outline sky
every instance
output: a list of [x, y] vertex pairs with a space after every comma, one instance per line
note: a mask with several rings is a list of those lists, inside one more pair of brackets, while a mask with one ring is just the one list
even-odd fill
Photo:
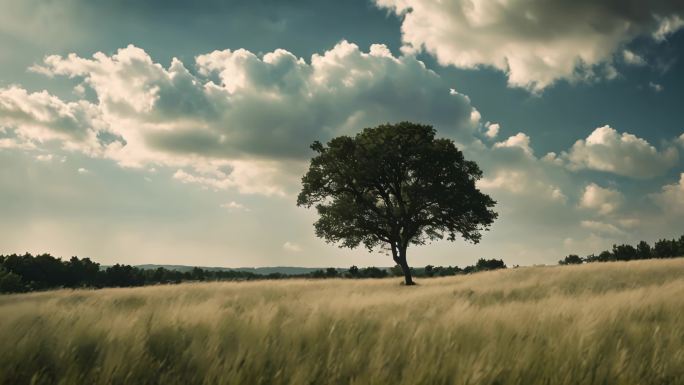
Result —
[[509, 265], [553, 264], [566, 255], [598, 253], [616, 243], [679, 237], [684, 231], [684, 3], [678, 0], [447, 0], [253, 1], [105, 0], [0, 0], [0, 177], [0, 254], [48, 252], [60, 257], [87, 257], [104, 264], [176, 264], [206, 266], [389, 266], [392, 260], [381, 252], [341, 249], [314, 237], [315, 211], [296, 206], [296, 195], [312, 154], [309, 145], [380, 124], [407, 120], [433, 125], [440, 136], [449, 138], [485, 172], [477, 187], [497, 200], [498, 219], [477, 245], [442, 241], [408, 250], [410, 265], [468, 265], [480, 258], [502, 258]]

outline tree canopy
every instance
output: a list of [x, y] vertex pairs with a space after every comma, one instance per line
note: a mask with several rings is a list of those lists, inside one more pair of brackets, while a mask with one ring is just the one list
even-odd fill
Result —
[[438, 239], [455, 240], [458, 234], [467, 241], [478, 243], [481, 237], [481, 231], [488, 229], [498, 215], [492, 209], [496, 202], [478, 190], [475, 184], [483, 175], [476, 163], [465, 159], [452, 140], [435, 137], [436, 133], [432, 126], [406, 122], [387, 124], [365, 129], [354, 137], [342, 136], [332, 139], [326, 145], [315, 141], [311, 147], [317, 154], [311, 160], [309, 169], [302, 179], [302, 188], [296, 204], [306, 207], [315, 206], [320, 217], [314, 226], [316, 235], [329, 242], [352, 248], [362, 245], [371, 250], [379, 246], [390, 250], [394, 261], [403, 269], [407, 286], [413, 283], [406, 259], [406, 249], [411, 244], [422, 244]]

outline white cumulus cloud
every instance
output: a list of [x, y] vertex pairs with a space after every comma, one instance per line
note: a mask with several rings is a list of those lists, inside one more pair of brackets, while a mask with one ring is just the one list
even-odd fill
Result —
[[583, 208], [595, 210], [600, 214], [604, 215], [613, 213], [621, 206], [624, 200], [623, 194], [618, 190], [602, 187], [594, 183], [591, 183], [585, 187], [579, 203], [579, 207]]
[[681, 173], [678, 183], [664, 185], [660, 192], [652, 194], [651, 197], [666, 213], [684, 214], [684, 173]]
[[486, 130], [485, 132], [485, 136], [491, 139], [492, 139], [498, 136], [500, 129], [500, 125], [497, 123], [493, 123], [487, 122], [485, 125]]
[[564, 191], [568, 184], [565, 171], [562, 166], [540, 160], [534, 156], [530, 137], [523, 133], [519, 133], [500, 142], [494, 143], [490, 149], [468, 149], [468, 153], [483, 167], [484, 177], [478, 181], [477, 186], [483, 190], [492, 192], [497, 196], [504, 192], [512, 196], [518, 204], [522, 204], [522, 198], [531, 203], [543, 201], [555, 204], [565, 204], [568, 198]]
[[578, 140], [567, 153], [561, 155], [567, 160], [569, 168], [573, 170], [588, 169], [609, 172], [616, 174], [639, 179], [646, 179], [661, 175], [676, 164], [679, 158], [677, 150], [673, 147], [659, 151], [647, 141], [632, 134], [626, 133], [621, 134], [609, 126], [604, 126], [596, 129], [585, 139]]
[[193, 71], [175, 57], [167, 67], [155, 62], [145, 50], [131, 45], [110, 55], [99, 52], [88, 58], [73, 54], [48, 56], [31, 70], [50, 76], [64, 76], [76, 79], [95, 94], [97, 102], [65, 102], [48, 92], [30, 93], [18, 86], [0, 89], [0, 126], [9, 127], [12, 142], [5, 139], [5, 147], [22, 143], [41, 144], [47, 141], [57, 141], [67, 148], [95, 156], [112, 159], [124, 167], [146, 168], [162, 166], [178, 169], [174, 177], [182, 182], [198, 183], [212, 189], [235, 189], [244, 193], [283, 195], [287, 185], [296, 181], [308, 155], [308, 145], [315, 140], [326, 140], [342, 134], [353, 134], [362, 128], [388, 122], [408, 120], [431, 124], [444, 135], [468, 144], [480, 125], [480, 114], [471, 105], [468, 97], [446, 87], [442, 79], [412, 55], [394, 56], [386, 46], [375, 44], [366, 53], [353, 43], [342, 41], [331, 49], [306, 60], [281, 49], [261, 55], [243, 49], [216, 51], [196, 56]]
[[477, 187], [487, 191], [505, 191], [516, 195], [520, 195], [562, 203], [566, 203], [567, 197], [562, 191], [560, 187], [547, 183], [547, 181], [535, 179], [536, 172], [520, 168], [516, 170], [512, 169], [501, 169], [493, 171], [490, 175], [478, 181]]
[[30, 93], [24, 89], [17, 86], [12, 86], [5, 88], [0, 88], [0, 125], [12, 131], [17, 147], [26, 146], [28, 142], [43, 143], [51, 141], [60, 141], [66, 149], [79, 150], [91, 155], [100, 155], [111, 145], [117, 145], [119, 139], [109, 129], [109, 125], [104, 119], [101, 112], [97, 106], [87, 101], [65, 102], [45, 91]]
[[624, 46], [638, 37], [648, 37], [660, 42], [683, 26], [684, 4], [678, 0], [643, 1], [639, 0], [614, 1], [608, 0], [563, 0], [550, 2], [546, 0], [514, 0], [502, 1], [480, 0], [374, 0], [378, 6], [395, 12], [402, 20], [402, 39], [408, 52], [425, 51], [435, 56], [439, 63], [464, 68], [490, 66], [507, 73], [509, 84], [538, 91], [561, 79], [574, 81], [598, 77], [614, 77], [613, 57]]
[[504, 141], [495, 143], [494, 148], [517, 148], [521, 150], [526, 154], [530, 156], [534, 155], [533, 154], [533, 150], [530, 146], [530, 137], [522, 132], [510, 137]]

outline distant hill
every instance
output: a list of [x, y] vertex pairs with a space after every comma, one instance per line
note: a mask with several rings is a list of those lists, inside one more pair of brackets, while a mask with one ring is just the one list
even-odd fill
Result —
[[[264, 275], [275, 273], [290, 275], [306, 274], [318, 270], [325, 270], [325, 267], [314, 268], [306, 267], [293, 267], [287, 266], [265, 267], [244, 267], [236, 268], [214, 267], [176, 265], [166, 265], [145, 264], [134, 266], [141, 269], [150, 270], [156, 269], [160, 267], [171, 270], [174, 270], [182, 272], [191, 271], [194, 267], [198, 267], [210, 271], [233, 271], [250, 272], [255, 274]], [[347, 269], [338, 268], [338, 270], [345, 270]]]

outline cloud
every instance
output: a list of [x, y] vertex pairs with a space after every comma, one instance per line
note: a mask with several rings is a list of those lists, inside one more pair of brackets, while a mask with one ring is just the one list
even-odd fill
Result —
[[0, 149], [13, 149], [32, 150], [36, 148], [36, 147], [33, 143], [20, 140], [16, 138], [0, 138]]
[[392, 11], [402, 19], [401, 32], [406, 52], [425, 51], [435, 56], [441, 65], [451, 65], [461, 68], [493, 67], [506, 73], [509, 85], [539, 91], [560, 79], [578, 81], [601, 77], [615, 77], [615, 70], [612, 65], [614, 54], [624, 46], [638, 37], [647, 37], [660, 42], [684, 26], [684, 3], [677, 0], [665, 0], [645, 2], [640, 0], [615, 1], [605, 0], [566, 0], [550, 2], [543, 0], [520, 0], [500, 1], [478, 0], [374, 0], [378, 6]]
[[523, 133], [518, 133], [515, 135], [510, 137], [506, 140], [501, 142], [495, 143], [494, 148], [518, 148], [522, 150], [526, 155], [533, 156], [533, 151], [530, 146], [530, 137]]
[[649, 82], [649, 86], [653, 91], [657, 93], [663, 91], [664, 89], [664, 87], [660, 84], [652, 82]]
[[285, 196], [286, 194], [284, 186], [291, 185], [294, 177], [282, 171], [285, 167], [277, 162], [265, 160], [237, 160], [228, 162], [218, 161], [197, 163], [188, 172], [180, 168], [173, 174], [173, 178], [183, 183], [198, 184], [205, 188], [216, 190], [227, 190], [234, 189], [243, 194], [258, 194], [270, 196]]
[[79, 174], [88, 174], [91, 172], [87, 169], [82, 167], [80, 168], [78, 168], [77, 171]]
[[596, 210], [599, 214], [606, 215], [615, 212], [622, 204], [624, 200], [623, 194], [617, 190], [608, 188], [601, 187], [594, 183], [591, 183], [585, 187], [579, 203], [579, 207], [589, 209]]
[[439, 76], [411, 55], [394, 56], [385, 45], [372, 45], [366, 53], [356, 45], [343, 41], [326, 52], [315, 54], [307, 61], [281, 49], [261, 55], [243, 49], [218, 51], [196, 56], [193, 71], [175, 57], [167, 68], [156, 62], [142, 49], [131, 45], [110, 55], [99, 52], [87, 59], [74, 54], [48, 56], [31, 70], [45, 75], [75, 78], [95, 93], [97, 103], [81, 100], [70, 104], [46, 92], [31, 94], [18, 87], [4, 89], [0, 95], [0, 123], [9, 126], [17, 136], [34, 144], [56, 139], [68, 147], [91, 155], [113, 159], [123, 167], [147, 168], [157, 166], [177, 168], [174, 178], [187, 183], [198, 183], [213, 189], [237, 189], [242, 193], [285, 194], [283, 185], [297, 179], [308, 155], [308, 145], [315, 140], [325, 141], [338, 135], [355, 133], [362, 128], [382, 123], [409, 120], [432, 124], [442, 134], [463, 143], [471, 142], [480, 124], [480, 115], [466, 96], [448, 88]]
[[644, 58], [628, 49], [622, 50], [622, 54], [624, 62], [630, 65], [639, 66], [645, 66], [647, 63]]
[[486, 130], [485, 135], [488, 138], [492, 139], [498, 136], [500, 128], [500, 125], [497, 123], [493, 123], [487, 122], [485, 125]]
[[[574, 172], [567, 167], [567, 161], [562, 155], [548, 154], [540, 158], [535, 156], [529, 135], [515, 135], [487, 148], [483, 145], [479, 148], [471, 147], [466, 150], [467, 157], [478, 162], [483, 170], [484, 177], [476, 185], [498, 202], [496, 209], [500, 215], [498, 223], [512, 232], [520, 226], [520, 236], [541, 244], [553, 238], [558, 246], [567, 238], [575, 239], [571, 252], [591, 252], [595, 249], [581, 242], [589, 235], [603, 246], [618, 241], [628, 241], [630, 236], [637, 233], [651, 233], [651, 228], [662, 229], [660, 219], [652, 217], [650, 208], [641, 204], [641, 200], [632, 199], [620, 191], [620, 187], [604, 186], [587, 182], [585, 175]], [[530, 231], [536, 232], [531, 236]]]
[[5, 88], [0, 88], [0, 126], [4, 127], [5, 131], [10, 130], [15, 137], [15, 144], [20, 147], [29, 142], [38, 143], [43, 143], [51, 141], [60, 141], [66, 149], [80, 151], [95, 156], [101, 155], [108, 147], [117, 145], [120, 139], [109, 131], [109, 127], [97, 106], [87, 101], [65, 102], [45, 91], [30, 93], [16, 85]]
[[665, 212], [670, 214], [674, 213], [679, 214], [684, 214], [684, 173], [681, 173], [678, 183], [664, 185], [659, 193], [655, 193], [650, 196], [656, 204], [662, 208]]
[[518, 195], [524, 195], [533, 196], [537, 199], [544, 199], [559, 202], [563, 204], [567, 202], [567, 197], [558, 186], [548, 185], [543, 181], [535, 180], [533, 174], [524, 169], [512, 170], [503, 169], [493, 172], [488, 176], [478, 181], [478, 188], [485, 190], [497, 190], [504, 191]]
[[[128, 46], [110, 57], [98, 52], [91, 60], [74, 56], [47, 56], [44, 64], [33, 69], [46, 73], [82, 78], [96, 92], [103, 112], [113, 119], [133, 119], [142, 139], [153, 149], [180, 154], [196, 153], [221, 158], [254, 155], [273, 157], [301, 157], [309, 143], [302, 143], [301, 138], [331, 137], [335, 132], [342, 133], [388, 120], [416, 119], [440, 125], [457, 136], [460, 131], [470, 132], [474, 127], [470, 120], [472, 109], [467, 96], [449, 93], [438, 76], [413, 57], [394, 57], [384, 45], [373, 45], [366, 54], [355, 45], [344, 41], [325, 53], [313, 55], [309, 63], [282, 49], [259, 56], [245, 49], [217, 51], [195, 57], [196, 75], [191, 74], [182, 62], [174, 58], [168, 70], [156, 63], [140, 48]], [[133, 132], [123, 132], [124, 136], [133, 136]]]
[[[595, 253], [599, 250], [607, 248], [609, 244], [603, 236], [598, 236], [595, 232], [591, 232], [588, 236], [579, 239], [568, 237], [563, 240], [563, 244], [565, 249], [574, 254], [584, 254]], [[587, 228], [585, 225], [583, 228]]]
[[636, 228], [641, 224], [641, 220], [637, 218], [623, 218], [618, 220], [619, 225], [624, 228], [631, 229]]
[[667, 39], [667, 37], [680, 29], [684, 26], [684, 20], [682, 20], [681, 10], [681, 6], [680, 4], [679, 14], [671, 15], [664, 17], [655, 16], [659, 23], [657, 30], [652, 34], [653, 38], [658, 41], [662, 41]]
[[481, 189], [499, 194], [503, 192], [510, 194], [519, 205], [523, 206], [521, 198], [529, 199], [532, 205], [536, 202], [544, 201], [564, 205], [568, 199], [561, 186], [568, 184], [564, 169], [553, 163], [543, 161], [535, 157], [530, 145], [531, 141], [530, 137], [523, 133], [519, 133], [500, 142], [494, 143], [491, 148], [477, 148], [473, 146], [466, 150], [468, 156], [477, 161], [484, 170], [484, 177], [476, 183]]
[[679, 158], [677, 150], [673, 147], [659, 151], [647, 141], [634, 135], [627, 133], [620, 134], [608, 125], [595, 129], [586, 139], [577, 141], [568, 152], [561, 155], [567, 162], [568, 167], [572, 170], [586, 169], [609, 172], [616, 174], [639, 179], [646, 179], [662, 175], [677, 163]]
[[35, 159], [41, 162], [51, 162], [53, 158], [53, 155], [51, 154], [40, 154], [36, 156]]
[[225, 203], [220, 205], [220, 207], [226, 209], [230, 211], [250, 211], [249, 208], [245, 207], [244, 205], [234, 201], [230, 201], [232, 202]]
[[302, 247], [298, 244], [290, 241], [288, 241], [284, 243], [282, 247], [285, 251], [292, 252], [298, 252], [302, 251]]
[[582, 227], [592, 231], [611, 236], [623, 235], [624, 231], [612, 224], [598, 221], [585, 220], [580, 223]]

